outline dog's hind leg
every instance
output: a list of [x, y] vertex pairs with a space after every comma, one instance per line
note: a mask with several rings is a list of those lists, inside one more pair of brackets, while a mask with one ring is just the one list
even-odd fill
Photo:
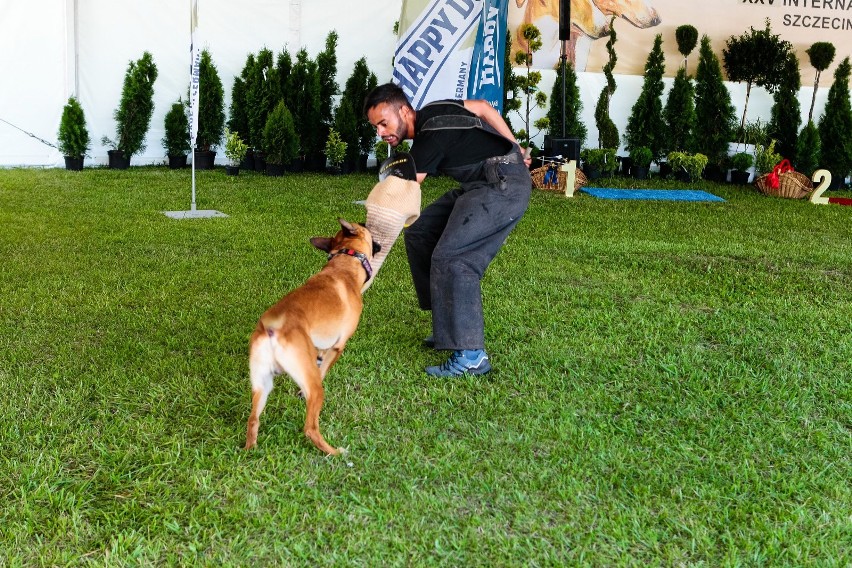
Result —
[[340, 356], [342, 352], [343, 348], [332, 347], [332, 348], [325, 350], [322, 356], [321, 363], [319, 367], [321, 380], [324, 380], [329, 370]]
[[[340, 452], [325, 441], [320, 431], [319, 424], [319, 415], [323, 404], [324, 394], [320, 369], [316, 363], [316, 350], [308, 337], [294, 334], [287, 338], [286, 347], [276, 351], [276, 361], [280, 366], [299, 386], [306, 402], [306, 416], [304, 428], [304, 433], [317, 448], [330, 455], [338, 455]], [[333, 354], [328, 352], [329, 366], [337, 357]], [[322, 365], [326, 364], [325, 357]]]
[[259, 427], [259, 418], [266, 404], [267, 399], [273, 387], [274, 374], [271, 357], [271, 350], [267, 351], [267, 347], [260, 342], [252, 344], [250, 356], [250, 377], [252, 389], [252, 404], [251, 413], [247, 425], [247, 433], [245, 447], [246, 451], [256, 445]]

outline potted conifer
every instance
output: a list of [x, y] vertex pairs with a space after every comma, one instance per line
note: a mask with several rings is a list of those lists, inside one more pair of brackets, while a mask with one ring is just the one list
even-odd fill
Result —
[[225, 122], [223, 86], [216, 67], [208, 50], [202, 50], [199, 66], [198, 123], [195, 156], [195, 168], [200, 169], [213, 169], [216, 153], [214, 149], [221, 141], [223, 134]]
[[78, 171], [83, 169], [84, 158], [89, 146], [90, 139], [86, 124], [84, 112], [79, 102], [75, 97], [71, 95], [63, 109], [58, 134], [59, 150], [64, 155], [66, 170]]
[[696, 116], [693, 143], [694, 150], [708, 157], [709, 163], [721, 165], [727, 158], [729, 143], [733, 138], [734, 125], [736, 121], [736, 112], [730, 97], [730, 93], [724, 83], [718, 58], [714, 53], [708, 36], [704, 35], [701, 40], [695, 87], [695, 110]]
[[266, 174], [272, 176], [282, 176], [285, 170], [298, 155], [300, 144], [300, 138], [297, 133], [293, 117], [282, 99], [269, 115], [263, 131], [263, 140], [265, 150]]
[[153, 94], [153, 86], [158, 74], [157, 68], [150, 53], [146, 51], [140, 59], [129, 63], [125, 74], [120, 103], [114, 114], [117, 127], [116, 140], [104, 136], [100, 142], [113, 148], [108, 151], [110, 169], [125, 169], [129, 167], [131, 156], [145, 149], [145, 139], [154, 109]]
[[626, 146], [633, 160], [633, 149], [640, 147], [650, 150], [653, 159], [657, 160], [663, 157], [665, 148], [666, 125], [663, 116], [662, 96], [664, 89], [663, 77], [665, 69], [665, 63], [662, 47], [662, 35], [658, 34], [655, 38], [654, 44], [645, 65], [644, 80], [641, 92], [631, 111], [625, 134]]
[[740, 152], [735, 154], [729, 159], [732, 166], [731, 177], [731, 183], [742, 185], [747, 185], [750, 177], [749, 169], [753, 163], [753, 157], [750, 153], [744, 152]]
[[370, 70], [367, 64], [366, 58], [362, 57], [355, 63], [352, 73], [347, 80], [343, 89], [341, 105], [343, 100], [349, 101], [355, 122], [351, 140], [341, 132], [335, 119], [335, 125], [349, 146], [347, 150], [347, 160], [353, 162], [356, 171], [365, 171], [368, 155], [374, 144], [375, 138], [375, 130], [361, 110], [363, 103], [367, 96], [377, 85], [377, 78]]
[[[583, 106], [577, 81], [577, 77], [573, 65], [569, 64], [564, 65], [564, 78], [563, 74], [563, 66], [560, 62], [556, 67], [556, 78], [551, 91], [550, 100], [550, 107], [546, 116], [549, 139], [573, 138], [579, 140], [579, 147], [584, 147], [587, 134], [587, 129], [581, 118]], [[548, 148], [551, 143], [545, 138], [544, 148]], [[564, 84], [564, 100], [563, 97], [563, 82]]]
[[697, 43], [698, 33], [695, 27], [688, 25], [681, 25], [676, 30], [676, 38], [678, 50], [683, 57], [683, 64], [679, 68], [667, 99], [663, 114], [666, 126], [665, 133], [665, 147], [669, 150], [676, 150], [687, 151], [692, 149], [693, 141], [692, 137], [696, 122], [695, 99], [695, 89], [687, 70], [687, 60]]
[[617, 61], [617, 57], [614, 47], [617, 37], [615, 30], [615, 15], [610, 20], [610, 32], [606, 47], [609, 56], [607, 62], [604, 66], [603, 71], [606, 78], [606, 84], [601, 91], [596, 106], [594, 114], [599, 136], [599, 148], [610, 148], [616, 151], [620, 144], [620, 135], [617, 127], [610, 117], [610, 101], [617, 88], [613, 73]]
[[821, 165], [832, 173], [832, 189], [839, 187], [852, 169], [852, 141], [849, 136], [852, 131], [852, 107], [850, 107], [850, 96], [849, 81], [852, 70], [848, 56], [838, 65], [834, 75], [834, 81], [829, 91], [824, 113], [819, 121], [818, 127], [821, 143]]
[[650, 166], [653, 159], [653, 153], [651, 149], [645, 146], [635, 146], [630, 150], [631, 166], [631, 174], [636, 179], [647, 179]]
[[170, 169], [177, 169], [185, 167], [187, 162], [187, 155], [191, 148], [189, 137], [189, 122], [187, 117], [185, 104], [180, 99], [172, 105], [164, 120], [164, 129], [165, 133], [162, 143], [168, 157]]
[[[345, 147], [345, 154], [342, 160], [338, 161], [335, 167], [340, 169], [342, 173], [350, 173], [356, 170], [356, 166], [360, 153], [359, 146], [360, 141], [358, 129], [358, 120], [351, 101], [347, 98], [343, 98], [340, 103], [335, 112], [335, 118], [333, 130], [336, 138], [342, 141]], [[330, 156], [326, 155], [329, 161], [334, 164]], [[332, 140], [330, 134], [328, 140]], [[328, 150], [328, 142], [325, 149]]]
[[239, 133], [243, 141], [247, 144], [248, 148], [243, 161], [245, 169], [254, 170], [254, 154], [250, 144], [249, 135], [247, 93], [249, 77], [251, 72], [251, 68], [254, 64], [254, 54], [249, 54], [240, 75], [235, 76], [232, 87], [231, 96], [231, 103], [229, 109], [229, 118], [227, 122], [227, 126], [231, 132], [235, 132]]

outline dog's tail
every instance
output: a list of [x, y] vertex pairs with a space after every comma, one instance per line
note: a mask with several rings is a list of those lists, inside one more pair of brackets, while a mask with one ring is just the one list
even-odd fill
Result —
[[277, 314], [273, 315], [265, 313], [260, 319], [259, 326], [263, 328], [264, 333], [270, 337], [274, 336], [276, 331], [281, 329], [284, 324], [284, 316], [281, 314]]

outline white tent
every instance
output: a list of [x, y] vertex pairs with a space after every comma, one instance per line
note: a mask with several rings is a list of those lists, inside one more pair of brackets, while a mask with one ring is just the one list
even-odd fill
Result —
[[[0, 100], [0, 127], [0, 166], [63, 166], [61, 154], [21, 130], [55, 144], [63, 106], [70, 95], [77, 94], [85, 113], [92, 142], [86, 164], [105, 164], [107, 148], [99, 144], [102, 136], [116, 137], [113, 113], [117, 107], [128, 62], [139, 58], [145, 50], [151, 52], [159, 72], [155, 88], [155, 109], [147, 139], [147, 150], [133, 157], [132, 165], [164, 162], [162, 143], [164, 114], [179, 96], [185, 99], [189, 82], [190, 12], [188, 2], [175, 0], [33, 0], [0, 0], [0, 75], [3, 79]], [[234, 76], [239, 74], [248, 55], [266, 46], [277, 54], [286, 46], [293, 55], [304, 46], [312, 57], [324, 49], [326, 37], [331, 30], [338, 31], [338, 83], [343, 85], [358, 58], [364, 57], [381, 82], [389, 81], [395, 37], [392, 29], [400, 14], [401, 0], [369, 0], [365, 3], [348, 0], [257, 0], [241, 2], [222, 0], [199, 0], [199, 16], [203, 47], [208, 48], [224, 85], [227, 105]]]
[[[113, 113], [118, 106], [123, 79], [129, 61], [138, 59], [146, 49], [152, 53], [159, 72], [155, 88], [155, 109], [147, 139], [147, 150], [133, 157], [133, 165], [165, 162], [162, 144], [164, 115], [177, 98], [186, 96], [189, 72], [190, 12], [185, 0], [0, 0], [0, 145], [0, 166], [62, 166], [62, 155], [32, 135], [54, 144], [63, 106], [70, 95], [77, 94], [85, 113], [92, 142], [86, 164], [106, 164], [108, 148], [99, 143], [102, 136], [116, 137]], [[240, 73], [247, 55], [265, 46], [277, 53], [285, 47], [293, 54], [304, 46], [312, 57], [324, 48], [326, 36], [332, 30], [338, 31], [338, 84], [342, 86], [356, 61], [363, 56], [381, 83], [391, 79], [393, 50], [396, 42], [393, 28], [400, 15], [403, 0], [255, 0], [239, 2], [199, 0], [199, 17], [203, 46], [209, 49], [224, 85], [227, 105], [234, 76]], [[611, 104], [611, 116], [622, 132], [642, 85], [641, 75], [616, 75], [618, 87]], [[601, 73], [577, 73], [584, 108], [582, 117], [589, 130], [588, 141], [596, 140], [594, 106], [605, 80]], [[762, 89], [755, 89], [749, 103], [749, 120], [768, 118], [773, 99]], [[818, 95], [815, 116], [822, 114], [830, 80], [826, 73]], [[728, 84], [739, 114], [745, 97], [743, 84]], [[813, 87], [804, 85], [800, 94], [803, 116], [807, 114]], [[548, 93], [556, 73], [544, 70], [541, 86]], [[516, 10], [515, 2], [510, 2], [510, 10]], [[533, 120], [543, 112], [535, 111]]]

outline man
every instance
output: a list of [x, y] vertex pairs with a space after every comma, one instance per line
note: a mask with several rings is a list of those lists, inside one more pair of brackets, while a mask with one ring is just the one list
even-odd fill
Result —
[[526, 159], [507, 124], [489, 102], [478, 100], [447, 100], [430, 103], [415, 112], [401, 88], [389, 82], [378, 87], [366, 97], [364, 111], [379, 136], [394, 148], [407, 138], [413, 141], [411, 152], [416, 167], [418, 184], [431, 173], [448, 175], [460, 183], [459, 187], [449, 191], [423, 210], [418, 220], [405, 230], [404, 242], [420, 308], [432, 311], [433, 334], [424, 341], [437, 349], [454, 351], [442, 365], [426, 367], [426, 374], [439, 377], [486, 373], [492, 369], [484, 346], [484, 323], [480, 283], [486, 269], [527, 208], [532, 186]]

